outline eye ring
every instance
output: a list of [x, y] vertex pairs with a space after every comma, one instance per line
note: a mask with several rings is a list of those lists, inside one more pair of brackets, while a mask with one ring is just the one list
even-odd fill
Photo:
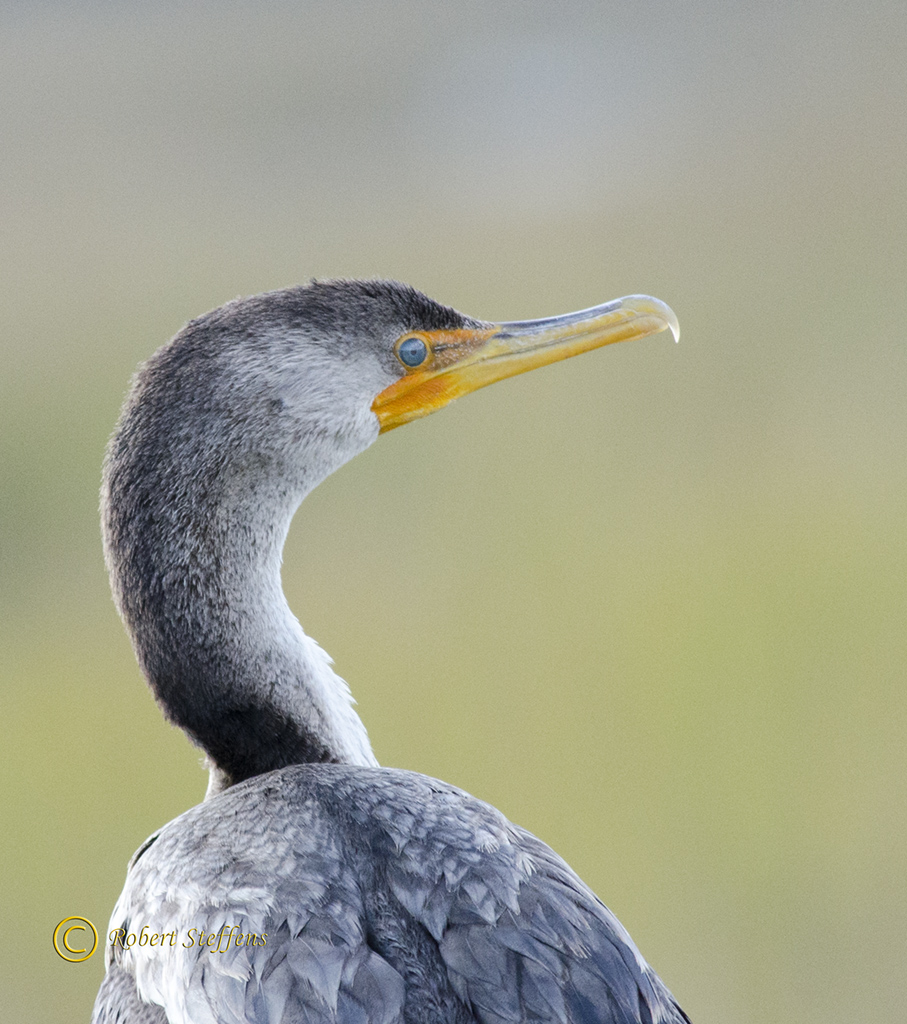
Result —
[[415, 335], [403, 337], [396, 345], [395, 351], [398, 358], [404, 366], [411, 369], [420, 366], [427, 359], [429, 352], [428, 346], [422, 338]]

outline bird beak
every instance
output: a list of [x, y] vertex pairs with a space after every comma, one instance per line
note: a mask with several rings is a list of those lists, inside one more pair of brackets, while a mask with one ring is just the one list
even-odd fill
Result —
[[428, 346], [428, 355], [421, 365], [409, 371], [376, 396], [371, 408], [378, 418], [382, 433], [438, 410], [456, 398], [505, 378], [609, 344], [635, 339], [670, 329], [676, 342], [679, 338], [679, 325], [675, 314], [664, 302], [648, 296], [636, 295], [615, 300], [586, 310], [545, 319], [485, 325], [474, 328], [411, 332], [403, 337], [419, 337]]

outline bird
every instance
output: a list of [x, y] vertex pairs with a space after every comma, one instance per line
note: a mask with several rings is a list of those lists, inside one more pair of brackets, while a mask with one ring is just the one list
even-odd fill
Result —
[[491, 322], [468, 317], [403, 283], [332, 278], [234, 300], [190, 322], [137, 370], [105, 455], [101, 499], [103, 544], [113, 596], [144, 675], [165, 716], [203, 750], [210, 778], [204, 800], [153, 834], [134, 855], [106, 937], [106, 971], [91, 1018], [95, 1024], [538, 1024], [680, 1024], [688, 1018], [613, 914], [553, 850], [488, 804], [451, 785], [412, 771], [379, 766], [346, 684], [289, 609], [281, 584], [281, 552], [295, 511], [313, 487], [384, 434], [495, 381], [608, 344], [679, 328], [673, 311], [659, 299], [633, 295], [574, 313], [537, 320]]

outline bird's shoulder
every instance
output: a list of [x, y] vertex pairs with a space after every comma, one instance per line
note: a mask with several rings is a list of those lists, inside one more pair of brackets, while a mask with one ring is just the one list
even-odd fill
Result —
[[268, 1021], [447, 1021], [680, 1021], [684, 1019], [619, 922], [551, 849], [488, 805], [457, 788], [419, 774], [391, 769], [327, 765], [288, 767], [242, 783], [173, 820], [142, 847], [130, 866], [126, 886], [111, 923], [111, 933], [167, 936], [153, 947], [139, 938], [108, 947], [113, 966], [132, 975], [143, 999], [165, 1006], [171, 1022]]

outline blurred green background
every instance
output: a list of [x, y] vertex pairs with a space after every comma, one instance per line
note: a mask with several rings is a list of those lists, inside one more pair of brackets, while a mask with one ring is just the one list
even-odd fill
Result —
[[902, 2], [541, 2], [56, 3], [4, 4], [0, 16], [0, 544], [3, 726], [0, 1017], [11, 1021], [87, 1020], [103, 962], [63, 963], [50, 946], [55, 923], [78, 913], [105, 927], [131, 854], [148, 833], [203, 797], [199, 753], [163, 721], [144, 685], [109, 598], [96, 523], [100, 459], [133, 367], [193, 316], [233, 297], [328, 275], [397, 277], [477, 317], [514, 320], [564, 312], [632, 292], [651, 292], [675, 306], [684, 332], [608, 349], [489, 388], [382, 441], [318, 489], [298, 515], [285, 557], [285, 586], [294, 609], [351, 684], [381, 762], [438, 775], [490, 801], [557, 848], [614, 909], [697, 1024], [900, 1020], [907, 1000], [907, 639], [907, 344], [907, 15]]

